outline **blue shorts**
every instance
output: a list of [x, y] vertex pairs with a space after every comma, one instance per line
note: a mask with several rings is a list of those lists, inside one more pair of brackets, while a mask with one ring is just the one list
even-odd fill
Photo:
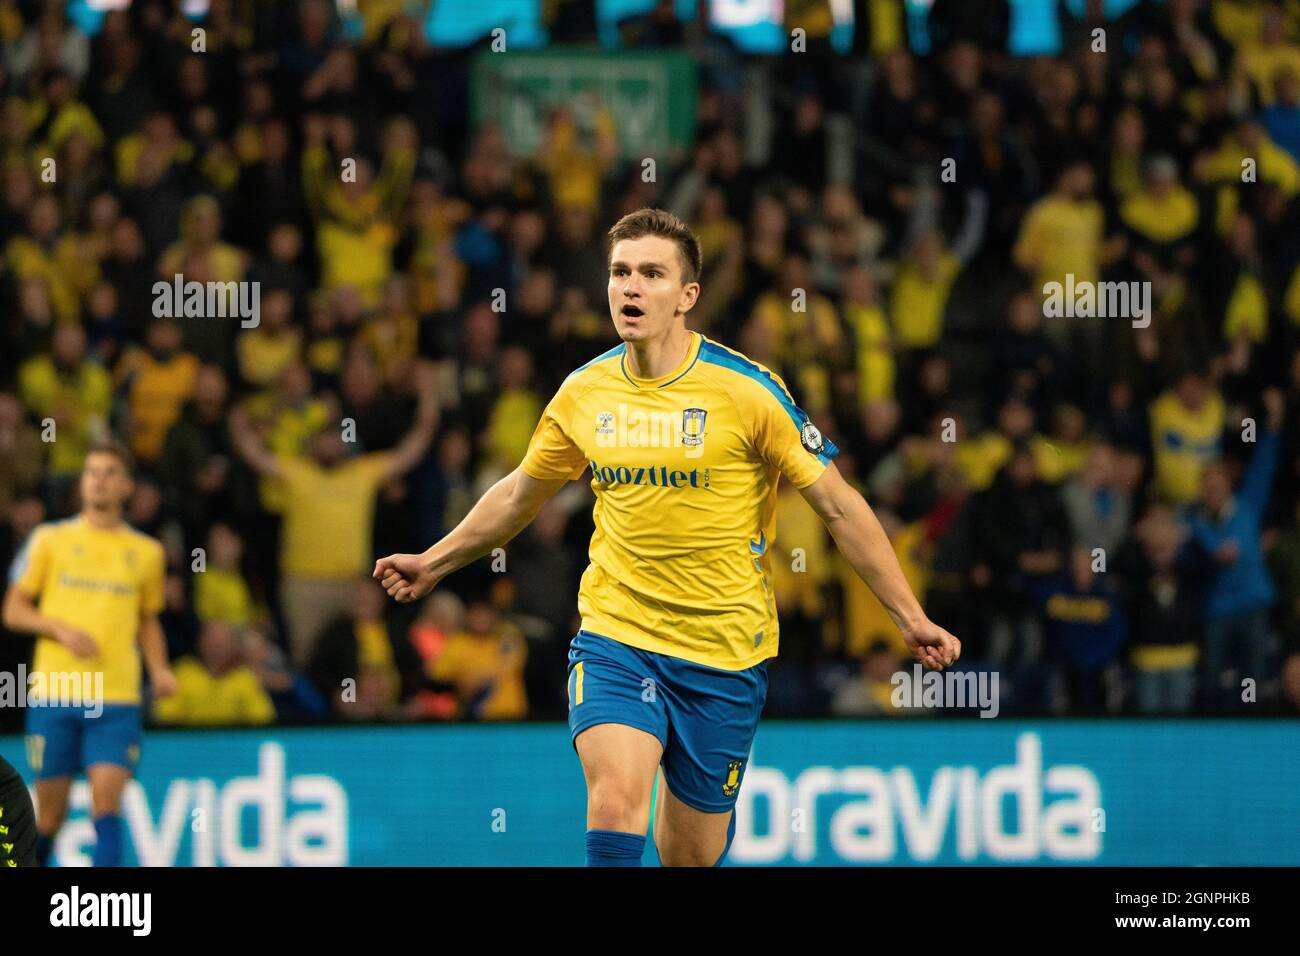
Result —
[[766, 661], [742, 671], [723, 670], [639, 649], [587, 631], [579, 631], [570, 644], [568, 672], [569, 724], [573, 740], [588, 727], [604, 723], [624, 724], [654, 735], [664, 747], [662, 762], [666, 782], [674, 796], [698, 811], [716, 813], [734, 809], [760, 714], [766, 699], [768, 682]]
[[105, 704], [99, 716], [92, 716], [82, 707], [30, 707], [26, 716], [26, 737], [29, 764], [37, 779], [76, 775], [95, 763], [112, 763], [134, 770], [139, 758], [143, 726], [143, 708], [137, 704]]

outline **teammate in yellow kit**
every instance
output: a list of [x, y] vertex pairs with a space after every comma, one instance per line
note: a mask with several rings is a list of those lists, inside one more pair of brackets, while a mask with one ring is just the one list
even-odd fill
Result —
[[781, 474], [799, 489], [828, 527], [844, 556], [881, 600], [919, 661], [937, 670], [960, 655], [960, 641], [927, 618], [907, 583], [885, 534], [870, 508], [831, 463], [838, 451], [796, 405], [780, 378], [746, 357], [686, 328], [685, 318], [699, 296], [700, 246], [688, 227], [665, 211], [642, 209], [621, 219], [609, 233], [609, 308], [622, 343], [569, 375], [547, 407], [521, 466], [490, 489], [455, 530], [420, 555], [392, 555], [377, 562], [374, 575], [399, 603], [419, 599], [450, 573], [509, 541], [530, 522], [544, 500], [591, 468], [595, 527], [578, 601], [583, 626], [569, 648], [569, 725], [588, 785], [587, 864], [637, 866], [642, 856], [656, 771], [663, 766], [654, 842], [664, 865], [709, 865], [722, 862], [734, 833], [734, 806], [767, 688], [766, 661], [777, 654], [778, 618], [771, 591], [769, 543], [773, 536], [776, 495]]
[[[43, 866], [66, 815], [73, 776], [84, 770], [90, 782], [95, 833], [94, 866], [115, 866], [121, 863], [124, 840], [120, 798], [138, 760], [142, 728], [141, 659], [148, 668], [153, 694], [165, 697], [176, 690], [158, 617], [163, 605], [164, 553], [160, 542], [131, 528], [123, 520], [123, 509], [133, 490], [129, 452], [113, 442], [94, 446], [87, 455], [80, 480], [82, 511], [75, 517], [38, 526], [15, 561], [3, 609], [4, 623], [10, 630], [38, 635], [29, 685], [52, 692], [39, 702], [29, 697], [26, 729], [29, 761], [37, 779], [37, 857]], [[54, 688], [65, 689], [55, 700]]]

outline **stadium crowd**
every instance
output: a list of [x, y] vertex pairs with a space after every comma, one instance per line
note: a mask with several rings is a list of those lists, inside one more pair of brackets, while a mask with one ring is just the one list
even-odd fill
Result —
[[[153, 709], [156, 721], [185, 724], [336, 720], [557, 718], [565, 714], [563, 668], [591, 526], [589, 488], [574, 482], [505, 551], [455, 575], [416, 608], [394, 607], [367, 575], [377, 554], [421, 550], [452, 528], [484, 490], [519, 463], [547, 399], [568, 372], [617, 343], [606, 307], [603, 231], [623, 213], [651, 204], [673, 210], [697, 229], [705, 257], [703, 293], [689, 325], [775, 370], [842, 453], [836, 463], [874, 506], [930, 616], [964, 639], [963, 668], [999, 671], [1002, 714], [1300, 714], [1300, 2], [1141, 1], [1120, 19], [1099, 19], [1098, 3], [1061, 4], [1061, 56], [1009, 57], [1006, 0], [933, 4], [928, 55], [911, 53], [902, 0], [861, 0], [852, 53], [831, 53], [826, 0], [789, 2], [786, 25], [806, 29], [807, 52], [748, 58], [700, 19], [681, 23], [666, 5], [621, 25], [624, 47], [688, 49], [700, 64], [693, 145], [659, 158], [654, 182], [618, 146], [618, 115], [550, 109], [539, 151], [514, 156], [499, 125], [470, 123], [471, 50], [435, 50], [401, 2], [360, 2], [360, 35], [347, 39], [326, 0], [273, 4], [217, 0], [193, 23], [163, 0], [137, 0], [88, 39], [67, 19], [62, 3], [0, 1], [0, 335], [0, 560], [7, 567], [35, 525], [76, 512], [76, 478], [88, 444], [111, 434], [128, 443], [139, 472], [129, 522], [164, 541], [170, 560], [163, 621], [181, 692]], [[842, 560], [802, 497], [784, 485], [770, 555], [783, 626], [766, 708], [770, 715], [886, 714], [905, 648], [881, 606]], [[260, 283], [260, 320], [159, 314], [155, 282]], [[1058, 314], [1046, 291], [1138, 282], [1124, 315]], [[593, 40], [587, 2], [544, 3], [554, 42]], [[13, 671], [32, 644], [5, 634], [0, 665]]]

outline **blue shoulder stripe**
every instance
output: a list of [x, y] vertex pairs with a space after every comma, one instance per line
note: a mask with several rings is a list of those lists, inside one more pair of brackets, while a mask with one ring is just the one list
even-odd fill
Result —
[[25, 572], [28, 563], [32, 538], [36, 534], [33, 530], [16, 555], [11, 563], [7, 578], [9, 586], [15, 585]]
[[594, 358], [572, 372], [571, 375], [584, 370], [590, 366], [607, 359], [622, 355], [625, 349], [625, 343], [620, 342], [617, 346]]
[[[705, 339], [701, 347], [700, 358], [705, 362], [727, 368], [758, 382], [781, 404], [797, 428], [801, 429], [809, 420], [807, 413], [797, 406], [790, 395], [769, 372], [738, 353], [733, 352]], [[839, 454], [839, 448], [828, 438], [823, 436], [824, 450], [816, 456], [823, 464], [827, 464]]]
[[36, 536], [42, 529], [67, 524], [75, 520], [77, 516], [40, 523], [31, 531], [12, 561], [8, 573], [8, 585], [16, 584], [26, 570], [30, 557], [31, 546]]

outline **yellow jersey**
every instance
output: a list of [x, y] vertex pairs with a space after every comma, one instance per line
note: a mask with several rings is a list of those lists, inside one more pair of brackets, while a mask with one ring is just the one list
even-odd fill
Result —
[[1195, 195], [1179, 185], [1163, 198], [1144, 191], [1139, 191], [1124, 202], [1120, 209], [1120, 217], [1124, 223], [1147, 239], [1157, 243], [1172, 243], [1183, 239], [1193, 232], [1198, 222], [1199, 210]]
[[368, 453], [344, 460], [332, 468], [323, 468], [309, 457], [276, 457], [287, 497], [281, 543], [281, 567], [287, 573], [310, 577], [343, 580], [369, 571], [374, 510], [377, 493], [388, 472], [390, 455], [386, 453]]
[[222, 675], [212, 675], [196, 657], [188, 656], [179, 659], [174, 668], [178, 687], [175, 695], [155, 701], [154, 716], [159, 722], [193, 726], [205, 725], [268, 724], [275, 720], [275, 712], [273, 702], [253, 671], [245, 666], [237, 666]]
[[31, 673], [43, 673], [48, 683], [55, 674], [103, 672], [103, 703], [132, 704], [140, 703], [141, 659], [137, 640], [141, 616], [158, 614], [163, 606], [165, 559], [163, 546], [155, 539], [122, 524], [111, 530], [94, 527], [82, 515], [38, 526], [16, 559], [11, 576], [12, 584], [35, 601], [41, 613], [86, 632], [98, 643], [98, 653], [93, 658], [80, 658], [49, 635], [38, 636]]
[[109, 373], [96, 363], [83, 360], [72, 374], [63, 374], [49, 356], [37, 356], [24, 363], [19, 370], [19, 391], [25, 405], [39, 418], [52, 417], [55, 422], [55, 441], [49, 443], [49, 469], [53, 475], [66, 476], [79, 473], [93, 439], [99, 431], [105, 430], [112, 404], [113, 388]]
[[458, 632], [450, 636], [441, 651], [428, 668], [429, 676], [436, 681], [455, 684], [461, 708], [461, 716], [468, 716], [471, 709], [477, 718], [487, 720], [518, 720], [526, 718], [528, 706], [523, 671], [527, 656], [527, 645], [519, 631], [511, 625], [503, 625], [490, 635]]
[[1184, 407], [1172, 391], [1167, 391], [1151, 403], [1149, 413], [1154, 460], [1154, 472], [1158, 493], [1169, 502], [1182, 505], [1192, 502], [1199, 494], [1201, 471], [1205, 464], [1218, 456], [1226, 415], [1225, 403], [1220, 395], [1213, 393], [1200, 410], [1191, 410]]
[[595, 527], [577, 601], [583, 629], [638, 648], [725, 670], [743, 670], [777, 654], [778, 624], [768, 543], [774, 539], [778, 484], [782, 473], [799, 490], [818, 480], [838, 451], [796, 404], [781, 379], [766, 368], [694, 331], [680, 366], [663, 376], [649, 380], [631, 375], [622, 343], [569, 375], [546, 408], [521, 466], [534, 479], [578, 478], [591, 468]]
[[132, 451], [144, 461], [155, 462], [161, 454], [168, 431], [180, 417], [186, 403], [194, 393], [201, 362], [195, 355], [180, 351], [161, 361], [141, 349], [125, 357], [117, 373], [123, 378], [129, 378], [129, 443]]
[[487, 428], [487, 444], [490, 459], [493, 463], [511, 470], [518, 465], [526, 452], [531, 435], [540, 417], [542, 409], [542, 400], [529, 389], [510, 389], [500, 393], [492, 407]]
[[891, 318], [897, 344], [901, 349], [921, 349], [933, 347], [939, 341], [950, 292], [961, 270], [961, 264], [956, 256], [945, 252], [940, 258], [935, 276], [928, 277], [915, 265], [907, 262], [900, 267], [895, 279], [891, 299]]
[[252, 597], [248, 587], [238, 571], [210, 567], [194, 578], [194, 612], [201, 621], [218, 620], [241, 626], [250, 623], [254, 617], [254, 609]]
[[1100, 260], [1104, 235], [1104, 216], [1101, 204], [1093, 200], [1075, 202], [1055, 195], [1049, 195], [1033, 205], [1026, 214], [1012, 254], [1016, 262], [1033, 273], [1040, 289], [1051, 282], [1066, 283], [1068, 275], [1074, 274], [1076, 284], [1097, 281], [1101, 272]]

